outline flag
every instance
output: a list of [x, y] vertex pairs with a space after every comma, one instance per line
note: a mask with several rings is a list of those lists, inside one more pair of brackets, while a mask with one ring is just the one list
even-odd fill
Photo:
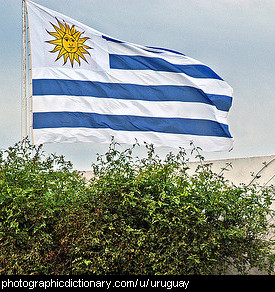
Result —
[[33, 136], [35, 144], [57, 142], [84, 142], [109, 143], [113, 135], [117, 142], [131, 144], [136, 141], [152, 143], [156, 146], [182, 147], [188, 149], [191, 143], [207, 151], [227, 151], [232, 149], [233, 141], [227, 122], [227, 115], [232, 103], [232, 88], [208, 66], [177, 51], [157, 47], [143, 46], [119, 40], [102, 33], [64, 15], [27, 0], [27, 9], [29, 22], [32, 64], [33, 104]]

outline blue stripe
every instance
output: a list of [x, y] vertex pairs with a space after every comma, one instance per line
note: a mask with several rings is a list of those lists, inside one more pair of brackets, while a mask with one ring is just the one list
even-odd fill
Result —
[[209, 120], [192, 119], [172, 118], [147, 117], [119, 115], [104, 115], [93, 113], [69, 112], [45, 112], [41, 113], [33, 113], [33, 125], [34, 129], [51, 128], [75, 127], [92, 128], [109, 128], [120, 131], [148, 131], [178, 134], [185, 134], [205, 136], [231, 137], [227, 125], [221, 124], [217, 122]]
[[124, 42], [119, 40], [103, 35], [102, 34], [102, 38], [108, 41], [116, 43], [122, 43]]
[[228, 96], [214, 95], [207, 95], [201, 90], [196, 88], [185, 86], [161, 85], [151, 86], [131, 84], [113, 83], [107, 83], [88, 81], [67, 80], [59, 79], [33, 79], [33, 95], [58, 95], [81, 96], [89, 96], [103, 98], [113, 98], [131, 100], [163, 101], [195, 102], [215, 105], [219, 110], [228, 111], [231, 106], [232, 98]]
[[[148, 48], [155, 49], [169, 52], [185, 56], [184, 54], [174, 50], [157, 47], [147, 46], [143, 48], [145, 50], [151, 52], [158, 53], [162, 53], [160, 52], [159, 52], [151, 50], [145, 49]], [[108, 36], [102, 35], [102, 38], [110, 42], [119, 43], [121, 44], [126, 43], [122, 41], [117, 39], [112, 38]]]
[[154, 57], [138, 56], [121, 55], [113, 54], [109, 54], [110, 66], [111, 69], [134, 70], [150, 70], [167, 72], [182, 73], [186, 74], [189, 76], [197, 78], [211, 78], [215, 79], [224, 80], [215, 73], [212, 69], [207, 66], [198, 64], [190, 65], [185, 65], [173, 64], [161, 58]]
[[221, 95], [207, 94], [207, 96], [213, 103], [216, 107], [218, 109], [225, 111], [229, 111], [230, 108], [232, 104], [232, 97], [223, 95]]
[[[158, 49], [156, 50], [161, 50], [177, 54], [185, 56], [183, 53], [173, 50], [164, 48], [158, 47], [147, 46], [147, 48]], [[151, 51], [154, 52], [156, 51]]]

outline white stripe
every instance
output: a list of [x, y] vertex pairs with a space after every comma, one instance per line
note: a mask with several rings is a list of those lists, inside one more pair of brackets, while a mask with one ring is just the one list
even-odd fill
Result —
[[125, 83], [143, 85], [166, 85], [189, 86], [201, 89], [208, 94], [215, 94], [232, 96], [233, 90], [225, 81], [214, 79], [198, 78], [194, 78], [182, 73], [162, 72], [147, 70], [124, 70], [112, 69], [106, 72], [104, 71], [94, 71], [77, 69], [59, 68], [52, 68], [47, 67], [43, 68], [33, 68], [33, 76], [37, 79], [67, 79], [72, 80], [95, 81], [111, 83]]
[[114, 136], [116, 141], [120, 143], [133, 144], [138, 140], [139, 143], [148, 142], [152, 143], [156, 146], [164, 146], [174, 148], [182, 147], [186, 149], [193, 149], [190, 145], [190, 141], [193, 141], [194, 145], [201, 148], [205, 151], [228, 151], [232, 149], [233, 145], [233, 139], [231, 138], [218, 137], [200, 136], [193, 135], [173, 134], [150, 132], [142, 132], [116, 131], [109, 129], [98, 129], [76, 128], [51, 128], [49, 129], [34, 129], [34, 140], [35, 144], [48, 143], [55, 143], [66, 142], [70, 143], [79, 142], [106, 143], [110, 144], [111, 136]]
[[[148, 48], [134, 44], [128, 43], [120, 43], [108, 42], [108, 49], [109, 53], [114, 54], [124, 55], [135, 56], [142, 56], [160, 58], [165, 60], [173, 64], [184, 65], [190, 65], [195, 64], [206, 65], [196, 60], [184, 55], [176, 54], [171, 52]], [[156, 53], [152, 52], [155, 51]]]
[[146, 101], [134, 100], [125, 100], [110, 98], [84, 97], [73, 96], [34, 96], [33, 101], [33, 108], [34, 112], [77, 112], [94, 113], [110, 115], [127, 115], [151, 117], [178, 118], [203, 119], [217, 121], [224, 124], [228, 124], [226, 118], [227, 114], [226, 112], [217, 110], [215, 106], [200, 103], [180, 102], [173, 101], [173, 102]]

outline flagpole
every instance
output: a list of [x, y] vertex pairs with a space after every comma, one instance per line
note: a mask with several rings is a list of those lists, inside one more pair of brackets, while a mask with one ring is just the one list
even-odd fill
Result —
[[23, 38], [23, 104], [22, 108], [23, 116], [23, 138], [26, 138], [27, 136], [27, 89], [26, 85], [27, 81], [27, 75], [26, 68], [27, 70], [26, 61], [26, 5], [25, 0], [22, 0], [22, 10]]
[[30, 36], [29, 21], [28, 12], [26, 8], [27, 24], [28, 37], [29, 55], [29, 62], [30, 84], [30, 131], [32, 144], [34, 145], [33, 124], [33, 89], [32, 72], [32, 63], [31, 46]]

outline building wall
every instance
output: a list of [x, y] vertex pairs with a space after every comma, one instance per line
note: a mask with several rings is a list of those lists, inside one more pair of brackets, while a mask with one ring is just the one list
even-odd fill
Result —
[[[230, 181], [236, 185], [243, 184], [256, 183], [262, 186], [270, 186], [271, 184], [275, 185], [275, 155], [271, 155], [269, 156], [252, 157], [244, 158], [239, 158], [219, 160], [207, 161], [205, 163], [212, 163], [212, 168], [216, 173], [220, 173], [224, 167], [225, 167], [230, 163], [231, 167], [227, 166], [228, 170], [223, 172], [225, 177]], [[190, 174], [194, 172], [199, 163], [200, 162], [191, 162], [187, 164], [190, 168], [189, 172]], [[92, 177], [92, 171], [85, 171], [83, 173], [86, 178], [89, 179]]]
[[[275, 185], [275, 155], [268, 156], [253, 157], [243, 158], [239, 158], [219, 160], [207, 161], [205, 163], [212, 163], [212, 170], [217, 173], [220, 173], [225, 166], [232, 165], [227, 167], [228, 171], [223, 171], [225, 177], [230, 181], [236, 185], [244, 184], [247, 185], [251, 183], [255, 183], [261, 186], [270, 186], [271, 184]], [[194, 172], [199, 163], [200, 162], [190, 162], [188, 165], [190, 168], [189, 172], [191, 173]]]

